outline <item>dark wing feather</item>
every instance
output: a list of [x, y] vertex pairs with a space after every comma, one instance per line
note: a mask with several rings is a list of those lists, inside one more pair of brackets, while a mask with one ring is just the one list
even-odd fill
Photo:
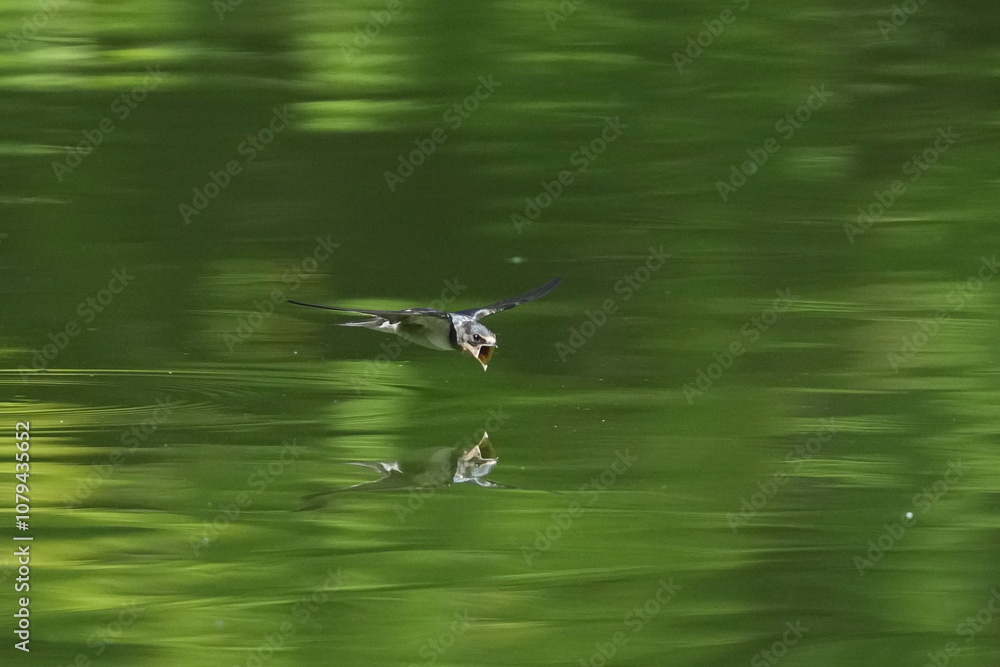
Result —
[[358, 314], [381, 318], [387, 321], [395, 323], [403, 320], [412, 315], [421, 315], [430, 316], [443, 319], [450, 319], [447, 313], [433, 309], [427, 308], [414, 308], [397, 311], [353, 308], [345, 308], [323, 305], [312, 304], [291, 300], [287, 301], [293, 304], [310, 307], [331, 310], [346, 313]]
[[482, 318], [540, 298], [546, 295], [561, 283], [561, 279], [557, 277], [543, 285], [523, 294], [514, 297], [508, 298], [487, 306], [460, 311], [459, 314], [470, 316], [477, 320], [483, 319]]

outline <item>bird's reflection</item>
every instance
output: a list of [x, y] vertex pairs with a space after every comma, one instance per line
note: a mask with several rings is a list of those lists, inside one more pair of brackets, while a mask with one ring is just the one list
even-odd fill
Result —
[[469, 483], [488, 488], [513, 488], [486, 478], [496, 466], [498, 458], [486, 432], [478, 443], [471, 447], [467, 444], [459, 446], [428, 448], [406, 454], [394, 461], [358, 461], [349, 463], [376, 471], [381, 475], [379, 479], [350, 486], [333, 489], [305, 496], [303, 510], [316, 509], [326, 505], [332, 495], [350, 491], [384, 491], [438, 488], [460, 483]]

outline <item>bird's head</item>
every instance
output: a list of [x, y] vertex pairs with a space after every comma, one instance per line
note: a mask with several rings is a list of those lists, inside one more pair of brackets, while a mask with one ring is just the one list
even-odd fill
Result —
[[459, 348], [467, 352], [479, 361], [485, 371], [494, 351], [497, 346], [495, 334], [478, 321], [470, 319], [456, 324], [456, 337]]

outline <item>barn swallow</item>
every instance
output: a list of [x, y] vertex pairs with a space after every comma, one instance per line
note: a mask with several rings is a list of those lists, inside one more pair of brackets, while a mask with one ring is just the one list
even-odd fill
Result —
[[346, 308], [312, 304], [289, 300], [293, 304], [368, 316], [372, 319], [342, 323], [341, 326], [363, 327], [387, 333], [395, 334], [408, 341], [431, 349], [464, 351], [477, 359], [485, 371], [497, 345], [497, 335], [480, 322], [482, 318], [540, 298], [549, 293], [561, 282], [561, 278], [555, 278], [545, 284], [521, 295], [502, 300], [487, 306], [454, 312], [450, 312], [429, 308], [412, 308], [396, 311]]

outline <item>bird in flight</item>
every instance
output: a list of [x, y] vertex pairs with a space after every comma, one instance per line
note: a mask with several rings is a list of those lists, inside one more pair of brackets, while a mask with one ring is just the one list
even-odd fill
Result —
[[454, 312], [450, 312], [429, 308], [411, 308], [397, 311], [348, 308], [311, 304], [290, 300], [292, 304], [369, 316], [370, 319], [342, 323], [341, 326], [357, 326], [397, 335], [408, 341], [431, 349], [465, 351], [478, 360], [485, 371], [497, 345], [497, 335], [480, 322], [482, 318], [540, 298], [548, 294], [562, 281], [559, 277], [554, 279], [526, 293], [485, 306]]

